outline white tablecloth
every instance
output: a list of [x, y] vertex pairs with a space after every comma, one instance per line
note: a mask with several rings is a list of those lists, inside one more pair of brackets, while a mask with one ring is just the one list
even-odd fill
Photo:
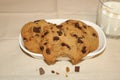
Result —
[[[95, 0], [70, 0], [36, 0], [36, 2], [31, 0], [25, 0], [27, 1], [21, 0], [12, 0], [10, 1], [6, 0], [2, 0], [4, 1], [0, 1], [0, 80], [120, 80], [120, 39], [111, 39], [107, 38], [107, 46], [105, 50], [101, 55], [97, 57], [92, 59], [86, 60], [76, 65], [73, 65], [67, 61], [60, 61], [53, 65], [47, 65], [43, 60], [35, 59], [27, 55], [20, 49], [18, 41], [18, 36], [20, 32], [21, 27], [26, 23], [30, 21], [32, 21], [43, 18], [43, 19], [64, 18], [83, 19], [88, 20], [95, 23], [96, 19], [96, 13], [97, 7], [96, 3], [99, 1]], [[45, 70], [45, 74], [40, 76], [39, 72], [39, 68], [41, 67]], [[75, 72], [74, 70], [75, 66], [80, 66], [80, 72]], [[58, 75], [51, 73], [51, 70], [56, 70], [54, 71], [61, 73]], [[70, 67], [70, 72], [66, 73], [65, 67]], [[34, 6], [38, 6], [36, 8], [36, 10]], [[67, 73], [68, 77], [65, 77]], [[26, 2], [30, 2], [29, 4]], [[39, 2], [40, 4], [37, 3]]]

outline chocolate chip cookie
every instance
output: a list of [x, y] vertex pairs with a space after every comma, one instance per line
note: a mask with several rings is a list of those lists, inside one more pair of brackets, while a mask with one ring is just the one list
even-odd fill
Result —
[[89, 40], [90, 46], [90, 52], [96, 50], [98, 48], [99, 42], [99, 40], [98, 33], [92, 28], [93, 27], [86, 24], [81, 21], [75, 20], [66, 20], [68, 21], [64, 22], [64, 24], [69, 24], [73, 25], [77, 28], [82, 31], [83, 34], [85, 34], [85, 37]]
[[21, 31], [21, 34], [23, 38], [24, 44], [25, 47], [32, 52], [37, 53], [41, 53], [40, 46], [39, 44], [41, 40], [41, 34], [43, 31], [43, 27], [45, 26], [52, 25], [44, 20], [37, 20], [33, 22], [30, 22], [24, 25]]
[[[69, 60], [73, 63], [71, 64], [76, 64], [80, 62], [83, 57], [84, 57], [90, 52], [94, 50], [98, 47], [98, 43], [97, 43], [98, 41], [95, 43], [92, 44], [97, 45], [97, 46], [93, 47], [91, 43], [92, 41], [93, 40], [98, 40], [98, 39], [97, 35], [98, 36], [95, 30], [91, 28], [89, 29], [90, 26], [89, 26], [84, 23], [80, 21], [74, 20], [69, 20], [59, 25], [52, 26], [48, 28], [45, 28], [43, 33], [42, 34], [44, 38], [42, 39], [41, 44], [42, 44], [41, 47], [42, 52], [45, 60], [48, 64], [52, 64], [55, 63], [58, 57], [63, 56], [69, 57], [72, 60]], [[93, 36], [93, 32], [94, 34], [96, 36]], [[92, 39], [92, 40], [88, 40], [91, 39]]]

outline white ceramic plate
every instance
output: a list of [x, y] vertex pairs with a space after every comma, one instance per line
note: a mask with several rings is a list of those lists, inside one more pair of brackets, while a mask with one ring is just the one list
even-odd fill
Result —
[[[87, 24], [91, 26], [98, 32], [99, 40], [99, 45], [98, 49], [94, 50], [96, 51], [91, 52], [85, 57], [82, 59], [88, 59], [96, 56], [102, 53], [104, 50], [106, 46], [106, 39], [105, 35], [99, 26], [91, 22], [84, 20], [80, 20]], [[40, 54], [38, 54], [31, 52], [24, 47], [23, 39], [22, 38], [20, 33], [19, 38], [19, 44], [23, 51], [24, 51], [28, 54], [35, 58], [42, 59], [43, 59], [43, 56]], [[50, 20], [45, 20], [52, 23], [59, 24], [67, 20], [68, 19], [48, 19]], [[63, 58], [58, 58], [58, 60], [67, 60], [70, 58], [64, 57], [65, 58], [61, 57]]]

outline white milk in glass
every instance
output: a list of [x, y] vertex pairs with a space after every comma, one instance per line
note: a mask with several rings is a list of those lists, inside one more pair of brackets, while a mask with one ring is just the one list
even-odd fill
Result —
[[102, 6], [102, 8], [101, 12], [102, 10], [101, 15], [101, 20], [99, 24], [103, 30], [107, 35], [116, 36], [120, 36], [120, 2], [110, 1], [108, 2], [104, 2]]

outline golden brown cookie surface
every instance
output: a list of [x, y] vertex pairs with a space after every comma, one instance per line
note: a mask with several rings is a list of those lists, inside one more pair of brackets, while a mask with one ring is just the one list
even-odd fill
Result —
[[[91, 51], [95, 50], [98, 46], [95, 46], [93, 48], [91, 42], [93, 38], [94, 41], [94, 37], [95, 37], [96, 40], [98, 39], [95, 36], [92, 35], [90, 35], [94, 33], [96, 35], [98, 34], [94, 31], [95, 30], [91, 28], [89, 29], [90, 26], [89, 26], [85, 24], [80, 21], [73, 20], [69, 20], [65, 22], [58, 25], [52, 26], [48, 28], [45, 28], [44, 32], [42, 33], [45, 34], [46, 34], [43, 39], [42, 42], [42, 46], [41, 46], [43, 50], [43, 52], [42, 52], [46, 62], [49, 64], [51, 64], [55, 63], [57, 58], [61, 56], [66, 56], [70, 58], [72, 63], [72, 64], [76, 64], [80, 62], [80, 60], [84, 57]], [[98, 43], [94, 43], [94, 45], [98, 45]]]
[[25, 47], [32, 52], [39, 53], [41, 53], [39, 44], [41, 40], [41, 34], [43, 31], [43, 27], [46, 26], [51, 25], [49, 23], [44, 20], [36, 20], [38, 21], [30, 22], [24, 25], [21, 31], [21, 34], [23, 38], [24, 44]]
[[98, 33], [92, 28], [93, 27], [86, 24], [81, 21], [75, 20], [68, 20], [64, 23], [74, 25], [75, 27], [81, 30], [84, 35], [85, 33], [85, 37], [87, 37], [89, 41], [90, 45], [90, 52], [96, 50], [98, 48], [99, 42], [99, 40]]
[[42, 53], [42, 54], [44, 58], [48, 65], [49, 64], [54, 64], [57, 60], [57, 58], [62, 56], [67, 57], [69, 57], [72, 64], [76, 64], [80, 62], [82, 59], [84, 57], [91, 52], [97, 49], [99, 44], [99, 38], [97, 32], [90, 26], [80, 21], [76, 20], [68, 20], [58, 25], [46, 22], [45, 20], [39, 20], [37, 21], [31, 22], [25, 25], [22, 29], [21, 33], [24, 40], [25, 47], [29, 50], [36, 53]]

